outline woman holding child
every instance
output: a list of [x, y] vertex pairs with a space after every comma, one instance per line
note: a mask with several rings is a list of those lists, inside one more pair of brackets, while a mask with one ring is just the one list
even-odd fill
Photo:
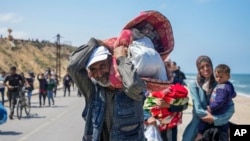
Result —
[[[183, 135], [183, 141], [196, 141], [201, 139], [203, 137], [198, 135], [198, 129], [200, 121], [203, 121], [214, 125], [215, 126], [220, 126], [228, 123], [229, 119], [230, 119], [234, 112], [234, 104], [232, 101], [229, 105], [229, 107], [226, 112], [219, 115], [213, 115], [209, 112], [207, 110], [207, 106], [209, 106], [211, 94], [217, 83], [216, 82], [213, 73], [213, 66], [211, 60], [208, 56], [201, 56], [196, 60], [197, 70], [198, 68], [197, 80], [189, 86], [189, 88], [193, 103], [193, 115], [192, 119], [186, 128]], [[223, 132], [223, 133], [227, 138], [228, 139], [228, 134], [227, 132]]]

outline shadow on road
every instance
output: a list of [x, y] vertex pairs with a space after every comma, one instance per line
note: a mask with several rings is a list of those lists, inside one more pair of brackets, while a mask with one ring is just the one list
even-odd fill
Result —
[[32, 108], [40, 108], [42, 107], [36, 106], [29, 106]]
[[54, 108], [65, 108], [69, 106], [62, 106], [64, 105], [57, 106], [59, 105], [55, 105], [51, 107]]
[[14, 135], [18, 135], [23, 134], [22, 132], [8, 131], [1, 131], [0, 129], [0, 135], [12, 135], [10, 136]]
[[48, 105], [43, 105], [42, 107], [38, 106], [31, 106], [31, 108], [40, 108], [38, 109], [47, 108], [65, 108], [69, 106], [59, 105], [61, 106], [57, 105], [53, 105], [49, 107]]
[[39, 119], [40, 118], [46, 118], [46, 116], [41, 116], [36, 113], [34, 114], [30, 114], [27, 116], [23, 116], [22, 119], [26, 119], [35, 118]]

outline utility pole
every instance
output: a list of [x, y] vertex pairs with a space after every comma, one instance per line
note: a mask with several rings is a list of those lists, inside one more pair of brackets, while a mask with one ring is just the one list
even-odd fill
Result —
[[56, 74], [60, 80], [61, 77], [61, 52], [60, 54], [61, 50], [60, 39], [61, 38], [60, 34], [57, 34], [56, 37], [57, 38], [56, 43]]

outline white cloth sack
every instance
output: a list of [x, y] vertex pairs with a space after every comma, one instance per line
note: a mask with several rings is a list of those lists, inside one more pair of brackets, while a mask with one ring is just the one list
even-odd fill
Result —
[[167, 74], [165, 66], [163, 61], [160, 55], [155, 49], [147, 47], [143, 44], [139, 42], [134, 41], [129, 47], [129, 57], [137, 70], [137, 72], [141, 77], [145, 77], [150, 78], [162, 80], [167, 80]]
[[143, 43], [141, 44], [149, 48], [155, 49], [154, 46], [154, 45], [151, 40], [151, 39], [145, 36], [145, 37], [135, 40], [134, 43], [137, 43], [135, 42], [139, 43], [138, 42], [141, 43]]

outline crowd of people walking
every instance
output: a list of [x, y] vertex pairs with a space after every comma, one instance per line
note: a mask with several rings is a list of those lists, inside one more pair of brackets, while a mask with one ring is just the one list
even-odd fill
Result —
[[[53, 105], [55, 105], [55, 101], [54, 97], [56, 97], [58, 87], [60, 83], [59, 84], [59, 79], [55, 72], [53, 71], [49, 68], [43, 73], [38, 73], [37, 75], [32, 71], [26, 72], [28, 73], [20, 72], [22, 73], [17, 73], [17, 68], [14, 66], [10, 68], [9, 72], [7, 71], [1, 71], [0, 78], [0, 84], [1, 104], [3, 107], [7, 107], [6, 106], [5, 102], [8, 100], [10, 110], [9, 119], [13, 119], [14, 110], [16, 105], [16, 100], [19, 95], [19, 92], [21, 88], [25, 89], [27, 93], [27, 97], [28, 103], [31, 107], [32, 103], [32, 97], [34, 90], [37, 89], [38, 90], [39, 106], [40, 107], [46, 106], [46, 100], [47, 98], [49, 108]], [[70, 96], [71, 88], [72, 90], [71, 86], [73, 82], [70, 76], [69, 76], [67, 72], [63, 78], [63, 83], [62, 87], [63, 87], [65, 93], [68, 92], [68, 96]], [[37, 88], [36, 87], [34, 83], [37, 79], [38, 84]]]

